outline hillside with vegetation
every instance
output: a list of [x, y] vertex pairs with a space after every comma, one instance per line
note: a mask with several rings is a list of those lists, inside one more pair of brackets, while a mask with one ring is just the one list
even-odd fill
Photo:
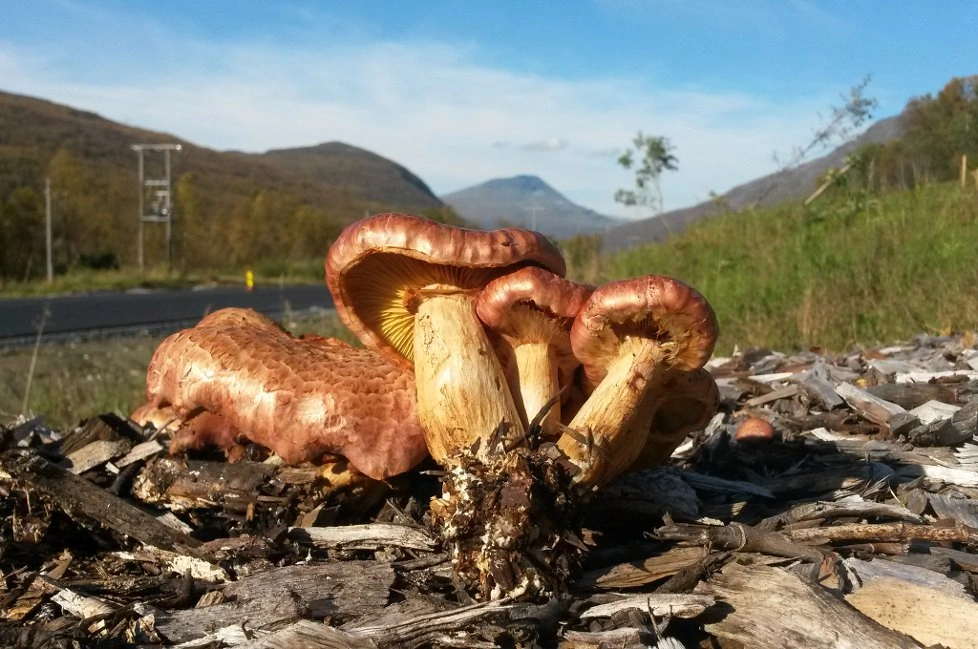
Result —
[[806, 207], [799, 200], [773, 207], [731, 210], [695, 224], [662, 242], [600, 257], [592, 255], [600, 243], [595, 239], [569, 242], [571, 265], [578, 277], [598, 281], [652, 272], [681, 277], [704, 293], [716, 309], [722, 328], [720, 348], [728, 353], [734, 347], [766, 346], [784, 350], [815, 344], [836, 350], [906, 339], [920, 332], [978, 331], [978, 89], [978, 76], [951, 80], [939, 94], [912, 99], [903, 115], [905, 135], [889, 142], [869, 144], [853, 150], [837, 170], [828, 170], [811, 188], [825, 184], [828, 190]]
[[[245, 264], [285, 264], [287, 260], [313, 261], [321, 268], [322, 255], [341, 228], [366, 213], [399, 208], [451, 220], [452, 214], [418, 177], [400, 165], [369, 152], [340, 143], [257, 154], [221, 152], [194, 145], [178, 137], [119, 124], [91, 113], [33, 98], [0, 92], [0, 251], [0, 284], [44, 276], [44, 178], [51, 177], [54, 264], [59, 271], [96, 267], [131, 266], [136, 262], [138, 184], [136, 155], [129, 147], [135, 143], [180, 143], [183, 150], [173, 155], [174, 223], [172, 257], [175, 270], [184, 272], [229, 269]], [[151, 267], [166, 260], [162, 227], [147, 226], [146, 263]], [[147, 176], [162, 176], [162, 157], [147, 155]]]

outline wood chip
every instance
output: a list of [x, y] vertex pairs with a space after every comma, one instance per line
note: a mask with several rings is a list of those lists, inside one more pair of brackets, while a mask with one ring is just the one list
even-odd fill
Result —
[[907, 635], [928, 646], [943, 646], [949, 649], [978, 649], [978, 606], [974, 602], [923, 586], [886, 578], [876, 580], [845, 597], [846, 601], [862, 613], [888, 628]]
[[[721, 620], [705, 626], [711, 633], [754, 649], [783, 649], [787, 647], [804, 647], [808, 649], [912, 649], [919, 649], [920, 645], [906, 637], [883, 626], [863, 615], [839, 600], [825, 589], [790, 572], [767, 566], [756, 565], [744, 567], [731, 566], [712, 580], [712, 590], [717, 597], [731, 606], [732, 610]], [[790, 623], [786, 623], [786, 614], [790, 610]]]
[[370, 524], [330, 527], [294, 527], [289, 530], [289, 536], [294, 540], [323, 547], [334, 548], [367, 550], [393, 546], [417, 550], [432, 551], [438, 547], [438, 541], [422, 529], [400, 525], [374, 523]]
[[650, 593], [636, 595], [624, 596], [618, 601], [591, 607], [581, 613], [581, 619], [588, 619], [610, 617], [617, 613], [630, 609], [637, 609], [648, 613], [656, 617], [666, 617], [691, 618], [696, 617], [715, 604], [715, 598], [711, 596], [690, 594], [664, 594]]

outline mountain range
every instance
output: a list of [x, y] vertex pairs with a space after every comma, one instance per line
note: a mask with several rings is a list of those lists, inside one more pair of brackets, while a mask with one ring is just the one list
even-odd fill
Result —
[[648, 219], [627, 222], [574, 204], [538, 176], [528, 175], [494, 179], [441, 197], [435, 196], [423, 180], [402, 165], [371, 152], [338, 141], [308, 147], [272, 150], [262, 153], [218, 151], [190, 143], [176, 136], [119, 124], [95, 114], [40, 99], [0, 92], [0, 205], [19, 187], [42, 187], [56, 153], [67, 150], [76, 158], [101, 209], [123, 229], [133, 227], [136, 198], [136, 158], [129, 146], [137, 142], [183, 144], [183, 149], [174, 159], [175, 176], [190, 174], [204, 214], [221, 214], [232, 221], [258, 192], [270, 192], [276, 201], [286, 200], [316, 208], [318, 216], [335, 227], [380, 210], [402, 210], [438, 216], [450, 215], [445, 206], [451, 206], [465, 222], [484, 229], [512, 225], [534, 228], [556, 238], [593, 233], [602, 233], [604, 250], [612, 251], [659, 240], [719, 211], [718, 203], [735, 210], [752, 204], [765, 205], [802, 198], [815, 188], [816, 179], [829, 168], [841, 166], [846, 155], [860, 145], [897, 139], [903, 131], [899, 115], [877, 122], [860, 137], [816, 160], [736, 186], [716, 201], [710, 201]]
[[603, 215], [573, 203], [537, 176], [529, 175], [520, 175], [515, 177], [494, 179], [462, 190], [441, 196], [441, 200], [450, 206], [466, 221], [484, 229], [491, 229], [508, 226], [520, 226], [537, 230], [557, 239], [602, 231], [614, 225], [622, 223], [623, 219]]

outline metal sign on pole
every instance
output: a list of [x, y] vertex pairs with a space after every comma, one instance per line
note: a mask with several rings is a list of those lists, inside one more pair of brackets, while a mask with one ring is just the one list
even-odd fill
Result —
[[[138, 247], [138, 261], [140, 272], [144, 272], [144, 223], [163, 223], [165, 227], [166, 249], [166, 261], [169, 269], [171, 262], [171, 246], [172, 222], [174, 215], [171, 186], [171, 151], [182, 151], [182, 144], [134, 144], [130, 147], [138, 154], [139, 200], [138, 210], [139, 218]], [[146, 151], [162, 152], [164, 157], [162, 176], [154, 177], [147, 177], [145, 167], [144, 155]], [[151, 209], [147, 212], [146, 199], [148, 189], [152, 192], [153, 201], [148, 205]]]

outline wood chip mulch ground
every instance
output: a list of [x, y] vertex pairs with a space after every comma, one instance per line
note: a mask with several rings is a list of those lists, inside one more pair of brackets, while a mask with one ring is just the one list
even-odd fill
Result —
[[[285, 467], [255, 453], [229, 465], [222, 457], [169, 457], [165, 437], [109, 414], [93, 418], [71, 431], [49, 431], [40, 417], [0, 427], [0, 647], [132, 647], [238, 648], [349, 647], [773, 647], [978, 647], [978, 353], [973, 336], [919, 337], [907, 344], [843, 355], [808, 353], [787, 355], [757, 349], [709, 364], [724, 397], [721, 411], [704, 431], [679, 449], [668, 467], [628, 475], [596, 495], [586, 510], [580, 536], [588, 546], [587, 563], [566, 596], [545, 603], [473, 602], [452, 578], [449, 561], [426, 527], [427, 501], [440, 490], [435, 471], [420, 470], [383, 484], [352, 476], [340, 467]], [[753, 417], [773, 426], [774, 439], [750, 438], [741, 424]]]

